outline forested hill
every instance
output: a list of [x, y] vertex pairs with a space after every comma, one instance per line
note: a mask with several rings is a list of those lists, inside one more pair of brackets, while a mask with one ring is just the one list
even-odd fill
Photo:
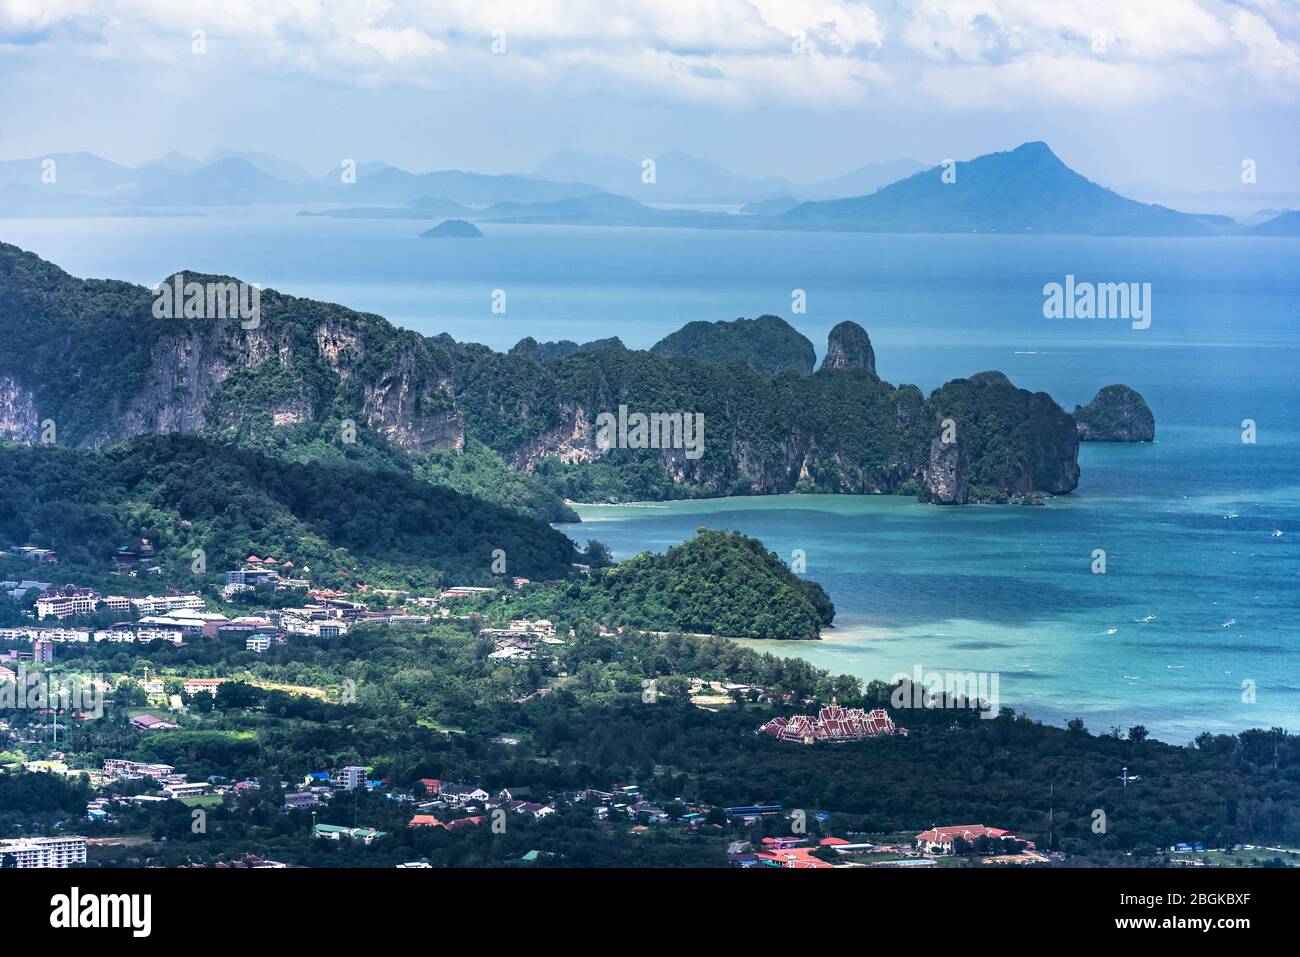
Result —
[[[194, 432], [290, 461], [345, 461], [407, 472], [551, 521], [574, 518], [561, 501], [646, 499], [801, 491], [912, 494], [934, 502], [997, 501], [1022, 493], [1071, 491], [1077, 482], [1077, 439], [1073, 419], [1050, 398], [1003, 383], [976, 382], [970, 390], [945, 387], [926, 397], [913, 386], [896, 387], [879, 379], [866, 359], [808, 373], [807, 341], [781, 320], [719, 324], [707, 338], [736, 342], [744, 355], [757, 356], [779, 322], [793, 353], [772, 360], [792, 368], [774, 374], [746, 365], [616, 348], [495, 352], [483, 346], [398, 329], [378, 316], [263, 289], [255, 327], [234, 319], [153, 317], [150, 289], [116, 281], [79, 280], [16, 246], [0, 246], [0, 437], [32, 444], [52, 425], [60, 445], [101, 447], [144, 433]], [[703, 416], [700, 447], [600, 447], [596, 419], [623, 406], [630, 412]], [[693, 340], [709, 360], [722, 358], [711, 345]], [[186, 273], [186, 281], [210, 282], [220, 278]], [[870, 343], [859, 326], [850, 338]]]
[[402, 474], [349, 465], [284, 463], [192, 435], [144, 436], [103, 451], [0, 445], [0, 542], [36, 542], [57, 550], [65, 564], [106, 564], [117, 546], [146, 537], [154, 543], [170, 582], [190, 572], [195, 550], [202, 548], [209, 573], [240, 567], [248, 554], [291, 560], [298, 569], [309, 567], [316, 585], [346, 586], [360, 579], [432, 585], [455, 583], [500, 584], [501, 578], [492, 574], [493, 550], [505, 552], [507, 574], [537, 579], [566, 578], [579, 557], [568, 538], [542, 522]]
[[816, 639], [835, 617], [835, 607], [820, 584], [796, 576], [782, 559], [757, 540], [739, 533], [700, 528], [696, 536], [660, 554], [647, 552], [627, 558], [616, 566], [594, 570], [589, 581], [580, 581], [562, 589], [526, 588], [517, 594], [482, 599], [484, 612], [513, 617], [535, 615], [559, 621], [582, 619], [657, 631], [787, 640]]
[[726, 364], [737, 361], [745, 363], [761, 372], [772, 374], [788, 370], [805, 373], [812, 372], [815, 361], [815, 351], [812, 343], [784, 320], [776, 316], [765, 315], [753, 320], [738, 319], [733, 322], [692, 322], [656, 343], [650, 350], [653, 354], [664, 357], [683, 356], [714, 364]]

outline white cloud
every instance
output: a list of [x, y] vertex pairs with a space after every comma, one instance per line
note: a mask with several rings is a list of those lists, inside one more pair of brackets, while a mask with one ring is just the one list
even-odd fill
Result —
[[1284, 84], [1293, 87], [1300, 83], [1300, 52], [1295, 43], [1287, 43], [1281, 40], [1272, 26], [1262, 15], [1238, 10], [1232, 21], [1232, 34], [1245, 50], [1247, 67], [1262, 80]]
[[[39, 60], [49, 49], [112, 61], [176, 64], [189, 55], [191, 30], [205, 29], [213, 58], [236, 57], [252, 72], [301, 74], [331, 83], [358, 86], [471, 86], [486, 82], [566, 92], [611, 86], [637, 96], [728, 105], [800, 104], [814, 107], [878, 103], [883, 96], [909, 106], [1004, 110], [1029, 105], [1121, 106], [1165, 100], [1264, 95], [1294, 100], [1300, 95], [1300, 17], [1294, 4], [1265, 0], [1054, 0], [533, 0], [190, 0], [0, 0], [0, 46], [10, 70]], [[490, 44], [497, 33], [504, 37], [506, 55], [493, 56]]]

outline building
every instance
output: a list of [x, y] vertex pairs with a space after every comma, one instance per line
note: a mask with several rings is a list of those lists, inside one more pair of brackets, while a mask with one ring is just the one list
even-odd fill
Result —
[[50, 564], [57, 564], [58, 560], [56, 552], [50, 549], [46, 549], [29, 546], [13, 546], [8, 550], [12, 553], [20, 555], [31, 561]]
[[202, 693], [208, 693], [214, 695], [218, 687], [228, 679], [218, 678], [192, 678], [186, 680], [183, 687], [186, 694], [191, 695]]
[[474, 827], [481, 826], [487, 818], [480, 815], [450, 821], [445, 824], [445, 829], [449, 831], [469, 827]]
[[539, 821], [557, 812], [553, 807], [534, 802], [528, 802], [515, 800], [505, 802], [504, 807], [514, 813], [527, 814]]
[[131, 609], [131, 599], [124, 596], [104, 596], [101, 600], [103, 606], [112, 611], [119, 613], [130, 613]]
[[175, 776], [175, 770], [173, 766], [162, 764], [153, 764], [125, 759], [105, 759], [103, 767], [103, 775], [109, 779], [130, 779], [151, 778], [161, 781]]
[[40, 593], [53, 587], [51, 583], [24, 579], [20, 581], [5, 580], [0, 582], [0, 589], [6, 592], [13, 601], [21, 601], [28, 592], [34, 590]]
[[53, 641], [48, 638], [36, 638], [32, 644], [32, 660], [36, 663], [52, 663], [54, 659], [54, 648]]
[[776, 850], [758, 852], [755, 856], [759, 863], [767, 866], [794, 869], [816, 869], [833, 867], [834, 865], [815, 856], [812, 848], [796, 847]]
[[317, 795], [310, 792], [293, 792], [285, 795], [283, 809], [286, 814], [294, 810], [311, 809], [319, 807], [322, 803]]
[[191, 595], [177, 595], [157, 597], [153, 596], [131, 599], [131, 603], [139, 615], [158, 615], [170, 611], [180, 609], [190, 609], [201, 610], [204, 606], [202, 598], [196, 594]]
[[177, 729], [178, 725], [159, 718], [152, 715], [145, 714], [133, 718], [130, 723], [132, 726], [142, 730], [155, 731]]
[[255, 587], [260, 584], [278, 582], [280, 576], [275, 570], [262, 568], [247, 568], [239, 570], [224, 572], [224, 584], [229, 585], [235, 584]]
[[180, 627], [151, 625], [146, 623], [118, 623], [105, 630], [95, 631], [94, 641], [129, 642], [165, 641], [178, 645], [184, 642], [184, 632]]
[[133, 545], [123, 545], [116, 548], [112, 556], [114, 562], [120, 564], [128, 564], [138, 562], [145, 562], [154, 559], [156, 553], [153, 545], [149, 539], [141, 538]]
[[66, 868], [73, 864], [84, 864], [86, 860], [86, 841], [84, 837], [74, 836], [57, 837], [31, 837], [0, 841], [0, 868], [10, 867], [25, 868]]
[[440, 597], [444, 599], [451, 599], [466, 598], [484, 594], [491, 592], [494, 589], [488, 587], [470, 586], [454, 586], [443, 590]]
[[473, 802], [481, 803], [485, 802], [491, 797], [485, 790], [473, 785], [443, 782], [439, 790], [439, 797], [451, 806], [460, 807]]
[[273, 641], [272, 637], [264, 635], [255, 635], [247, 638], [245, 644], [246, 650], [262, 653], [267, 651], [270, 647]]
[[315, 824], [314, 829], [314, 837], [339, 841], [343, 838], [359, 840], [368, 845], [377, 839], [386, 836], [386, 832], [377, 831], [369, 828], [359, 827], [351, 828], [337, 825], [325, 824]]
[[200, 796], [209, 793], [210, 787], [206, 782], [175, 782], [168, 785], [162, 789], [162, 794], [167, 797], [175, 799], [180, 798]]
[[66, 585], [61, 588], [43, 591], [36, 602], [37, 619], [43, 620], [51, 616], [60, 620], [78, 615], [86, 615], [94, 612], [100, 600], [100, 595], [91, 588], [82, 588], [71, 585]]
[[203, 635], [206, 622], [201, 618], [178, 617], [172, 614], [165, 615], [146, 615], [141, 617], [135, 622], [136, 630], [145, 629], [171, 631], [179, 631], [183, 637], [197, 637]]
[[816, 718], [806, 715], [795, 715], [789, 718], [775, 717], [758, 729], [780, 740], [810, 744], [816, 741], [855, 741], [885, 735], [907, 735], [907, 729], [897, 727], [883, 708], [867, 712], [862, 709], [846, 709], [834, 703], [821, 708]]
[[90, 641], [91, 631], [84, 629], [46, 627], [34, 627], [0, 628], [0, 639], [36, 641], [43, 640], [58, 642], [72, 641], [85, 642]]
[[918, 849], [925, 853], [950, 855], [954, 853], [955, 841], [959, 838], [972, 845], [979, 837], [994, 839], [1006, 838], [1019, 841], [1014, 834], [1006, 830], [980, 825], [949, 826], [933, 828], [917, 835], [915, 841]]
[[332, 779], [335, 787], [348, 790], [354, 790], [365, 785], [367, 768], [358, 766], [349, 766], [341, 769]]
[[161, 788], [162, 795], [167, 798], [175, 799], [200, 796], [210, 793], [211, 785], [206, 782], [172, 781]]

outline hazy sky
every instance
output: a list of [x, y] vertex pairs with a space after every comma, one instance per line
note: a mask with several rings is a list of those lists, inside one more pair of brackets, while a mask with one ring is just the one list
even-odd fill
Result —
[[908, 3], [837, 0], [453, 0], [0, 0], [0, 159], [84, 149], [133, 164], [175, 149], [201, 157], [216, 146], [277, 152], [321, 173], [345, 158], [382, 159], [417, 171], [455, 167], [494, 172], [530, 170], [554, 150], [565, 148], [639, 158], [680, 149], [750, 174], [780, 174], [801, 182], [834, 175], [865, 162], [908, 155], [927, 162], [967, 157], [1044, 138], [1067, 163], [1107, 185], [1151, 184], [1151, 189], [1239, 190], [1241, 161], [1256, 159], [1259, 193], [1300, 188], [1300, 2], [1296, 0], [918, 0]]

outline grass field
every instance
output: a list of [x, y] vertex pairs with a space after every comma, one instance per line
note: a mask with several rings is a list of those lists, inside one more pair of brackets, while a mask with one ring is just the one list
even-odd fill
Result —
[[221, 795], [211, 794], [198, 796], [181, 798], [176, 799], [181, 803], [191, 807], [204, 807], [222, 804], [223, 799]]

